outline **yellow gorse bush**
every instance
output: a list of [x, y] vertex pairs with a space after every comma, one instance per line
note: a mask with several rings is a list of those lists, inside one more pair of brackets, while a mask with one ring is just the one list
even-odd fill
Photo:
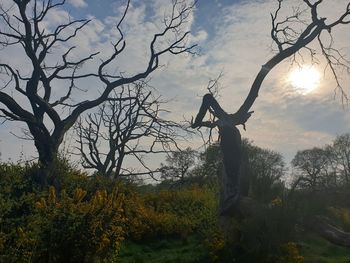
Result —
[[282, 206], [283, 204], [283, 202], [281, 198], [279, 197], [274, 198], [271, 202], [270, 202], [272, 206]]
[[208, 248], [210, 257], [212, 262], [220, 262], [221, 258], [221, 255], [224, 249], [226, 248], [227, 244], [223, 233], [218, 228], [215, 232], [214, 230], [209, 237], [204, 240], [206, 247]]
[[[124, 228], [126, 221], [123, 208], [124, 202], [124, 195], [116, 188], [110, 193], [104, 190], [98, 191], [93, 195], [91, 199], [85, 199], [87, 192], [80, 188], [76, 189], [72, 196], [69, 195], [63, 190], [58, 198], [55, 188], [50, 186], [47, 198], [42, 198], [36, 205], [39, 215], [37, 224], [42, 231], [37, 235], [42, 236], [42, 242], [50, 240], [49, 249], [44, 249], [49, 245], [44, 243], [40, 244], [42, 248], [41, 255], [53, 254], [57, 261], [64, 260], [64, 257], [70, 257], [69, 260], [78, 259], [83, 259], [88, 261], [97, 258], [103, 262], [111, 262], [119, 252], [121, 244], [125, 236]], [[64, 245], [61, 243], [64, 239]]]
[[304, 262], [304, 257], [300, 255], [300, 253], [297, 244], [294, 242], [289, 242], [286, 244], [281, 246], [282, 252], [284, 252], [285, 255], [281, 257], [276, 261], [279, 263], [300, 263]]
[[[233, 248], [238, 240], [228, 240], [228, 235], [220, 230], [218, 220], [218, 203], [219, 199], [217, 188], [204, 185], [191, 184], [172, 188], [148, 187], [146, 191], [141, 187], [98, 176], [88, 177], [78, 173], [70, 174], [63, 177], [61, 192], [53, 188], [38, 187], [17, 169], [2, 171], [0, 167], [0, 262], [78, 262], [114, 262], [119, 255], [122, 243], [126, 239], [142, 242], [170, 238], [180, 238], [186, 242], [195, 236], [200, 239], [207, 255], [213, 262], [223, 262], [227, 258], [232, 258]], [[271, 255], [272, 262], [289, 263], [301, 263], [303, 259], [294, 243], [288, 243], [280, 250], [280, 245], [291, 239], [280, 239], [272, 234], [277, 232], [285, 234], [285, 231], [276, 231], [279, 222], [286, 222], [283, 217], [286, 205], [283, 204], [281, 198], [276, 198], [270, 202], [269, 213], [261, 216], [261, 220], [238, 222], [234, 230], [243, 233], [239, 243], [245, 251], [257, 251], [256, 255], [263, 259]], [[346, 214], [342, 213], [346, 219]]]
[[127, 197], [127, 204], [125, 212], [128, 219], [128, 229], [129, 237], [135, 240], [146, 239], [163, 236], [179, 236], [184, 238], [193, 233], [196, 229], [203, 228], [206, 222], [216, 216], [215, 212], [216, 200], [213, 194], [198, 187], [194, 187], [187, 189], [162, 191], [155, 193], [139, 194], [135, 193], [131, 194]]

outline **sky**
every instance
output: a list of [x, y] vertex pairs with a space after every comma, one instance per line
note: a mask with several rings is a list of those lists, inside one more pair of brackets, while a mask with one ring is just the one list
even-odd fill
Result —
[[[219, 81], [219, 102], [227, 112], [234, 113], [242, 104], [249, 91], [250, 87], [261, 67], [276, 52], [270, 36], [271, 24], [270, 13], [274, 11], [277, 5], [277, 0], [246, 1], [232, 0], [199, 0], [189, 22], [186, 26], [191, 32], [189, 43], [198, 43], [198, 54], [194, 56], [186, 55], [173, 56], [167, 55], [161, 58], [161, 67], [150, 76], [149, 81], [168, 102], [169, 118], [177, 121], [188, 120], [198, 112], [202, 96], [207, 92], [208, 81], [222, 75]], [[325, 70], [325, 61], [319, 56], [319, 61], [314, 66], [321, 74], [318, 87], [309, 92], [301, 92], [289, 81], [289, 74], [297, 67], [287, 60], [274, 69], [264, 81], [257, 99], [252, 108], [255, 112], [249, 120], [246, 132], [240, 127], [242, 136], [249, 139], [259, 146], [280, 152], [288, 163], [299, 150], [328, 144], [338, 135], [349, 132], [350, 124], [350, 116], [349, 107], [340, 100], [339, 93], [334, 93], [336, 85], [329, 71]], [[78, 47], [73, 55], [82, 56], [97, 51], [101, 51], [101, 58], [106, 57], [111, 50], [111, 42], [118, 36], [114, 26], [127, 2], [123, 0], [68, 0], [65, 6], [53, 12], [46, 26], [63, 21], [68, 17], [93, 19], [91, 23], [82, 31], [72, 43]], [[155, 32], [162, 27], [162, 18], [169, 9], [169, 2], [164, 0], [133, 0], [121, 29], [125, 34], [127, 47], [114, 66], [116, 71], [131, 74], [144, 68], [147, 62], [147, 46]], [[33, 142], [21, 140], [10, 133], [21, 134], [22, 125], [14, 122], [6, 122], [0, 126], [0, 151], [2, 160], [30, 159], [36, 155]], [[335, 46], [350, 56], [350, 25], [338, 27], [332, 32]], [[327, 0], [320, 11], [322, 17], [328, 17], [328, 21], [340, 14], [345, 7], [346, 0]], [[0, 49], [0, 60], [13, 62], [20, 68], [25, 68], [28, 62], [16, 49]], [[86, 92], [74, 94], [78, 98], [91, 98], [98, 93], [97, 83], [82, 83]], [[290, 13], [294, 6], [302, 5], [300, 0], [285, 0], [285, 7], [282, 11], [282, 17]], [[202, 142], [199, 135], [194, 135], [190, 140], [182, 143], [199, 150]], [[350, 96], [350, 79], [346, 72], [340, 76], [345, 89]], [[310, 58], [306, 55], [298, 60], [301, 64], [310, 65]], [[71, 144], [73, 138], [67, 138], [66, 146]], [[66, 87], [57, 85], [61, 91]], [[7, 4], [10, 0], [4, 0], [3, 4]], [[85, 66], [93, 68], [93, 64]]]

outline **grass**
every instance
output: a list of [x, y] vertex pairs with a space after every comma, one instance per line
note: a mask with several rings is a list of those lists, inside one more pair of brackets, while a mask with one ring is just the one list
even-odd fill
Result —
[[[182, 263], [192, 263], [201, 262], [206, 263], [211, 262], [208, 253], [202, 245], [200, 240], [194, 236], [192, 236], [185, 240], [175, 239], [164, 239], [156, 241], [137, 243], [128, 241], [124, 243], [120, 254], [116, 262], [119, 263], [171, 263], [175, 262]], [[350, 249], [345, 248], [334, 245], [317, 236], [311, 235], [307, 235], [298, 243], [301, 249], [300, 253], [305, 259], [304, 263], [350, 263]]]
[[315, 236], [309, 235], [304, 238], [299, 244], [301, 245], [301, 255], [303, 255], [305, 259], [304, 263], [350, 263], [350, 249], [349, 249], [334, 245], [325, 240]]
[[137, 243], [128, 241], [124, 243], [119, 256], [116, 262], [119, 263], [151, 263], [162, 262], [160, 263], [174, 262], [183, 263], [210, 262], [208, 259], [208, 254], [203, 247], [197, 237], [192, 236], [187, 239], [183, 240], [177, 239], [164, 239], [156, 241], [151, 241], [147, 243]]

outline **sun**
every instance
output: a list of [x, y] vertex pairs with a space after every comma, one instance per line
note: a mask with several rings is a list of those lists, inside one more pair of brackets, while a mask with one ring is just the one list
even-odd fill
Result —
[[311, 66], [302, 66], [292, 71], [289, 75], [288, 80], [293, 87], [299, 92], [304, 95], [305, 95], [313, 91], [319, 87], [320, 81], [320, 74], [318, 70], [315, 67]]

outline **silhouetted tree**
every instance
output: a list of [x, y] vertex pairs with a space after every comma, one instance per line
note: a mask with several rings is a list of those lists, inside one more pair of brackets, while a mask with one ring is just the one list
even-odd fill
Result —
[[349, 184], [350, 168], [350, 134], [344, 134], [336, 137], [333, 143], [322, 148], [314, 148], [301, 151], [298, 151], [296, 155], [292, 161], [292, 165], [295, 169], [295, 176], [293, 184], [293, 187], [302, 188], [306, 188], [316, 190], [344, 186]]
[[[82, 113], [99, 105], [107, 100], [112, 91], [119, 91], [125, 85], [147, 78], [159, 65], [161, 56], [165, 54], [172, 54], [191, 53], [194, 46], [186, 45], [189, 32], [184, 29], [194, 6], [194, 2], [182, 0], [173, 0], [170, 13], [164, 17], [164, 26], [159, 32], [155, 34], [149, 44], [148, 57], [145, 68], [138, 73], [129, 75], [125, 72], [118, 74], [109, 73], [109, 69], [117, 58], [125, 50], [126, 42], [121, 27], [122, 22], [126, 18], [130, 1], [128, 1], [125, 10], [116, 26], [116, 30], [119, 34], [119, 39], [112, 39], [113, 52], [98, 65], [97, 69], [90, 72], [81, 72], [82, 65], [95, 58], [100, 52], [92, 53], [83, 58], [74, 59], [74, 50], [79, 47], [72, 46], [71, 42], [91, 20], [84, 19], [78, 20], [71, 18], [65, 23], [57, 24], [52, 28], [46, 26], [54, 10], [59, 9], [65, 4], [65, 0], [50, 0], [46, 1], [32, 0], [15, 0], [0, 4], [0, 44], [3, 52], [10, 48], [21, 48], [24, 52], [28, 65], [24, 68], [16, 68], [15, 63], [1, 61], [0, 66], [0, 72], [4, 77], [3, 81], [4, 85], [0, 88], [0, 110], [4, 119], [23, 122], [27, 125], [39, 155], [39, 161], [42, 167], [50, 167], [54, 162], [57, 156], [58, 149], [67, 131], [71, 128]], [[80, 101], [72, 95], [74, 90], [84, 88], [81, 80], [86, 80], [93, 85], [98, 85], [100, 89], [100, 94], [94, 98]], [[68, 113], [65, 117], [61, 111], [68, 108]], [[66, 90], [62, 96], [62, 85]], [[61, 59], [55, 60], [55, 55]], [[26, 102], [19, 102], [24, 98]]]
[[340, 179], [342, 183], [349, 184], [350, 182], [350, 134], [348, 133], [341, 135], [336, 137], [336, 138], [331, 146], [329, 146], [329, 149], [332, 163], [335, 170], [338, 178]]
[[294, 185], [303, 188], [307, 188], [313, 190], [319, 190], [322, 185], [323, 187], [323, 178], [327, 169], [329, 164], [329, 160], [326, 151], [323, 149], [314, 147], [314, 148], [301, 151], [298, 151], [292, 161], [292, 165], [296, 170], [297, 177], [295, 180]]
[[[331, 71], [337, 84], [336, 88], [341, 94], [343, 100], [347, 100], [347, 96], [344, 90], [340, 79], [337, 74], [340, 72], [350, 72], [350, 64], [345, 55], [339, 50], [334, 47], [334, 43], [332, 35], [332, 29], [345, 25], [350, 24], [350, 2], [344, 5], [344, 12], [335, 18], [319, 17], [318, 11], [324, 1], [320, 0], [316, 1], [302, 0], [303, 4], [298, 8], [293, 8], [293, 13], [286, 17], [280, 18], [280, 13], [282, 8], [287, 2], [283, 0], [277, 0], [278, 5], [276, 10], [271, 15], [272, 26], [270, 34], [274, 44], [277, 49], [276, 54], [263, 65], [256, 76], [248, 94], [245, 100], [236, 113], [228, 114], [227, 121], [234, 125], [245, 124], [252, 112], [249, 112], [257, 97], [262, 84], [265, 78], [271, 71], [275, 67], [288, 58], [292, 58], [293, 62], [298, 62], [297, 57], [302, 51], [306, 51], [310, 55], [312, 60], [316, 60], [318, 54], [322, 55], [326, 62], [325, 68]], [[205, 126], [211, 128], [217, 126], [209, 122], [205, 121], [201, 123], [195, 123], [195, 127]], [[309, 46], [312, 42], [317, 42], [319, 51]], [[305, 12], [309, 12], [309, 18], [305, 17]], [[327, 35], [331, 37], [326, 38]], [[327, 42], [328, 39], [332, 40]]]
[[[308, 52], [313, 60], [317, 57], [318, 51], [308, 46], [313, 42], [317, 41], [319, 49], [319, 53], [325, 58], [327, 64], [325, 68], [330, 69], [337, 84], [336, 89], [340, 91], [343, 99], [347, 100], [347, 96], [345, 92], [338, 76], [338, 71], [343, 72], [350, 72], [350, 63], [340, 51], [334, 48], [334, 43], [332, 35], [332, 29], [339, 26], [350, 24], [350, 2], [344, 5], [344, 12], [336, 18], [319, 17], [318, 11], [324, 0], [318, 0], [316, 1], [302, 0], [305, 6], [293, 9], [294, 13], [281, 19], [279, 16], [282, 7], [287, 1], [281, 0], [277, 0], [278, 6], [274, 13], [271, 13], [272, 26], [271, 33], [271, 37], [277, 49], [277, 53], [263, 65], [257, 75], [243, 104], [233, 116], [232, 119], [234, 123], [244, 124], [247, 120], [246, 116], [258, 96], [259, 91], [265, 77], [269, 74], [272, 69], [286, 59], [292, 57], [295, 62], [298, 54], [304, 50]], [[309, 9], [309, 19], [301, 15]], [[329, 35], [331, 40], [328, 43], [325, 35]]]
[[243, 163], [244, 171], [242, 175], [242, 181], [247, 180], [249, 183], [249, 187], [248, 194], [258, 200], [265, 202], [270, 202], [272, 198], [276, 198], [277, 196], [282, 194], [281, 192], [284, 186], [284, 184], [281, 179], [285, 174], [285, 163], [281, 154], [277, 152], [259, 147], [254, 145], [247, 140], [243, 140], [243, 155], [246, 157]]
[[162, 179], [168, 180], [179, 181], [183, 181], [190, 173], [194, 167], [196, 163], [196, 159], [198, 158], [198, 153], [194, 150], [190, 148], [186, 148], [185, 150], [176, 151], [169, 153], [165, 161], [167, 162], [164, 164], [162, 163], [160, 168], [161, 174]]
[[210, 177], [217, 177], [222, 171], [222, 155], [221, 153], [219, 144], [215, 143], [210, 145], [205, 149], [205, 151], [201, 153], [199, 157], [200, 161], [200, 165], [197, 173], [200, 173], [201, 176]]
[[[303, 0], [303, 7], [293, 9], [293, 13], [286, 17], [280, 18], [281, 9], [287, 1], [281, 0], [277, 0], [278, 5], [276, 10], [271, 15], [272, 24], [271, 35], [273, 42], [277, 48], [276, 54], [263, 65], [256, 76], [248, 94], [245, 100], [238, 110], [234, 113], [230, 114], [224, 111], [214, 97], [212, 93], [204, 95], [202, 103], [194, 122], [190, 122], [193, 128], [207, 127], [212, 128], [218, 127], [225, 170], [223, 176], [224, 186], [221, 190], [225, 196], [222, 208], [223, 214], [230, 214], [230, 210], [236, 210], [246, 203], [247, 200], [240, 200], [238, 192], [239, 186], [239, 174], [241, 159], [241, 140], [240, 132], [235, 126], [242, 124], [243, 128], [252, 113], [250, 110], [255, 101], [258, 96], [259, 91], [264, 80], [271, 70], [287, 58], [291, 58], [296, 61], [297, 56], [302, 51], [308, 52], [313, 60], [316, 59], [317, 51], [309, 45], [317, 41], [319, 49], [319, 53], [325, 58], [327, 65], [333, 75], [337, 85], [336, 89], [340, 91], [342, 100], [348, 100], [337, 73], [339, 68], [346, 72], [350, 72], [350, 63], [340, 51], [334, 48], [333, 44], [332, 29], [343, 25], [350, 24], [350, 2], [344, 4], [344, 12], [335, 18], [327, 18], [319, 16], [319, 9], [324, 1], [320, 0], [315, 1]], [[333, 231], [340, 244], [343, 239], [337, 231]], [[203, 120], [208, 110], [212, 116], [209, 121]], [[309, 18], [302, 16], [304, 10], [308, 10]], [[325, 36], [327, 33], [330, 37], [331, 41], [327, 42]], [[322, 229], [329, 228], [327, 224], [323, 224]], [[348, 245], [347, 241], [342, 244]]]
[[[84, 122], [80, 121], [76, 124], [76, 128], [79, 146], [77, 147], [82, 158], [82, 164], [84, 168], [94, 169], [102, 175], [118, 177], [119, 176], [152, 175], [161, 170], [150, 168], [144, 159], [144, 155], [157, 154], [163, 154], [168, 152], [173, 148], [177, 149], [178, 129], [182, 128], [175, 122], [165, 120], [160, 117], [161, 113], [165, 111], [162, 107], [161, 98], [152, 96], [151, 91], [147, 91], [143, 84], [139, 83], [122, 87], [122, 92], [113, 94], [106, 102], [99, 107], [97, 113], [89, 114]], [[128, 168], [124, 162], [131, 159], [135, 160], [134, 168], [138, 162], [141, 169]]]

